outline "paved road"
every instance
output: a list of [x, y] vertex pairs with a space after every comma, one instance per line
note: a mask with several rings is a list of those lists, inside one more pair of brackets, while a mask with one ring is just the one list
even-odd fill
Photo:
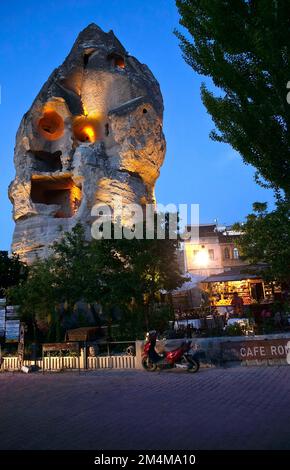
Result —
[[198, 374], [192, 375], [182, 371], [164, 371], [160, 373], [149, 373], [133, 370], [106, 370], [84, 373], [80, 376], [73, 372], [49, 374], [0, 374], [0, 449], [138, 449], [142, 450], [161, 449], [290, 449], [290, 366], [265, 368], [259, 367], [220, 369], [202, 369]]

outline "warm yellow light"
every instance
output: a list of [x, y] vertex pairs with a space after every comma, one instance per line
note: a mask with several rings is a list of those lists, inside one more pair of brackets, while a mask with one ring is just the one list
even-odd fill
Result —
[[78, 116], [74, 118], [73, 129], [75, 138], [81, 142], [88, 142], [92, 143], [101, 138], [100, 124], [94, 117]]
[[74, 215], [78, 210], [79, 207], [81, 203], [82, 196], [82, 192], [80, 188], [75, 185], [73, 185], [70, 190], [70, 194], [71, 208]]
[[209, 259], [207, 251], [203, 250], [199, 251], [198, 251], [195, 256], [195, 263], [199, 265], [200, 266], [206, 267], [208, 264]]
[[85, 126], [83, 130], [83, 133], [89, 138], [87, 139], [91, 142], [94, 142], [95, 140], [95, 132], [93, 128], [89, 126]]
[[83, 111], [85, 116], [87, 117], [88, 116], [88, 112], [86, 107], [83, 103]]

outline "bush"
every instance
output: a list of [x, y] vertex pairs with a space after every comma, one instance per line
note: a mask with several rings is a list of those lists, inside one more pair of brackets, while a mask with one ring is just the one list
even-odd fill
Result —
[[227, 326], [225, 332], [226, 336], [243, 336], [245, 333], [242, 327], [237, 323]]

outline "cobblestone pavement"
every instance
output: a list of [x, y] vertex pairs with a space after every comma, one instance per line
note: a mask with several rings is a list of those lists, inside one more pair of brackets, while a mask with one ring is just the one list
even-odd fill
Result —
[[225, 369], [203, 369], [197, 374], [189, 374], [184, 371], [166, 371], [151, 373], [135, 370], [102, 370], [78, 374], [71, 372], [41, 375], [12, 373], [0, 374], [0, 449], [138, 449], [142, 450], [159, 449], [290, 449], [290, 367], [276, 367], [244, 367]]

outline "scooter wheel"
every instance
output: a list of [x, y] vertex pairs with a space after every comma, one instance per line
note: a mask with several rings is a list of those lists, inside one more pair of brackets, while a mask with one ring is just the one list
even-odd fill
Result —
[[200, 367], [200, 363], [194, 359], [189, 359], [189, 362], [187, 370], [189, 372], [194, 373], [198, 372], [198, 371]]
[[149, 360], [149, 358], [144, 358], [142, 361], [142, 365], [145, 370], [149, 372], [152, 372], [156, 371], [157, 367], [157, 365]]

